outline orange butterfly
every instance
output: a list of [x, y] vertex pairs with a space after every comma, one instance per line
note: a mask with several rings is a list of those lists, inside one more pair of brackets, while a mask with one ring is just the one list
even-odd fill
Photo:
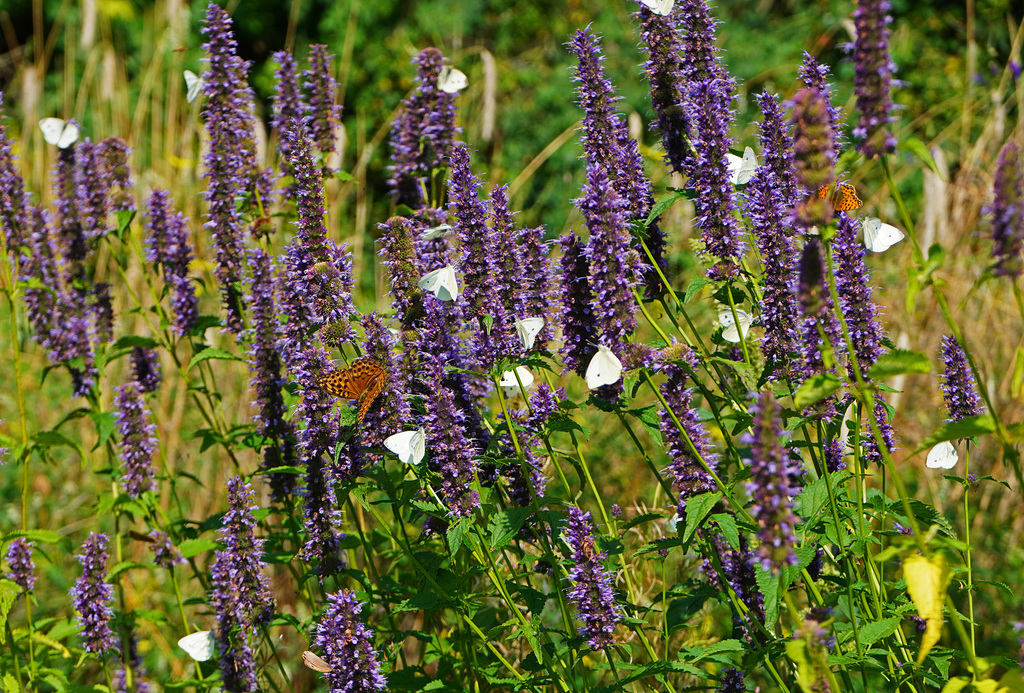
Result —
[[827, 196], [831, 200], [833, 207], [836, 211], [850, 211], [858, 209], [863, 206], [863, 202], [858, 196], [855, 187], [851, 184], [847, 182], [841, 182], [829, 193], [830, 185], [823, 186], [817, 190], [817, 195], [819, 199], [825, 199]]
[[316, 384], [330, 395], [342, 398], [358, 400], [357, 422], [362, 423], [370, 407], [383, 390], [389, 377], [383, 367], [368, 357], [363, 357], [353, 361], [350, 368], [324, 373], [316, 377]]

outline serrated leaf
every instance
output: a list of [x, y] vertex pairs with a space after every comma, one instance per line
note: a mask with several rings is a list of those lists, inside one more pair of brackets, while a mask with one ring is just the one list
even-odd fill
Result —
[[779, 576], [773, 574], [769, 571], [764, 570], [759, 562], [756, 567], [755, 578], [757, 584], [764, 598], [765, 618], [765, 624], [774, 624], [778, 616], [779, 608]]
[[875, 380], [883, 380], [894, 376], [908, 374], [925, 374], [931, 372], [931, 362], [925, 354], [911, 350], [895, 349], [881, 355], [868, 371], [867, 376]]
[[739, 533], [736, 521], [733, 515], [725, 513], [717, 513], [711, 516], [711, 520], [717, 523], [721, 532], [733, 550], [740, 552]]
[[973, 437], [986, 434], [995, 431], [995, 422], [989, 413], [973, 417], [969, 417], [956, 421], [946, 423], [922, 441], [911, 455], [915, 455], [941, 442]]
[[108, 575], [108, 580], [113, 583], [119, 575], [129, 570], [139, 568], [144, 568], [148, 567], [138, 562], [130, 561], [123, 561], [114, 566], [110, 571]]
[[450, 524], [447, 530], [447, 536], [450, 546], [450, 550], [453, 555], [456, 554], [461, 547], [463, 542], [467, 523], [466, 518], [462, 518]]
[[862, 645], [870, 645], [892, 634], [899, 626], [901, 619], [898, 617], [891, 617], [876, 621], [867, 623], [860, 627], [859, 632], [860, 641]]
[[90, 412], [90, 416], [96, 425], [97, 435], [97, 440], [96, 445], [91, 449], [94, 451], [105, 445], [110, 438], [116, 426], [116, 418], [113, 412]]
[[649, 226], [668, 209], [680, 200], [688, 198], [685, 192], [670, 192], [663, 195], [657, 200], [656, 200], [646, 221], [644, 226]]
[[798, 411], [802, 411], [817, 402], [837, 392], [842, 386], [841, 381], [833, 374], [826, 373], [813, 375], [802, 384], [794, 396], [794, 406]]
[[21, 587], [16, 583], [7, 579], [0, 579], [0, 644], [5, 643], [7, 629], [6, 625], [8, 616], [12, 605], [17, 597], [21, 592]]
[[660, 448], [664, 445], [660, 426], [660, 419], [658, 409], [654, 404], [646, 407], [625, 410], [625, 413], [629, 414], [638, 419], [648, 433]]
[[116, 211], [117, 222], [118, 226], [117, 230], [117, 234], [120, 238], [128, 228], [136, 215], [136, 210], [132, 209], [124, 209]]
[[526, 521], [534, 513], [532, 508], [527, 507], [523, 508], [512, 508], [493, 515], [489, 521], [487, 530], [490, 536], [489, 542], [491, 549], [499, 549], [503, 547], [516, 536]]
[[713, 283], [701, 275], [691, 280], [687, 287], [683, 302], [684, 305], [690, 303], [694, 297], [696, 297], [704, 287]]
[[187, 559], [191, 558], [206, 552], [217, 549], [221, 546], [217, 542], [207, 539], [187, 539], [181, 543], [178, 547], [183, 557]]
[[664, 517], [661, 513], [647, 512], [632, 518], [621, 526], [621, 531], [626, 531], [640, 525], [645, 523], [662, 519]]
[[689, 542], [697, 528], [707, 515], [721, 498], [723, 493], [716, 491], [692, 497], [686, 500], [685, 506], [686, 516], [686, 525], [682, 539], [684, 543]]
[[346, 171], [342, 170], [338, 170], [333, 173], [333, 177], [340, 181], [345, 182], [356, 181], [356, 178], [350, 173]]
[[116, 340], [114, 344], [114, 349], [128, 349], [137, 347], [146, 348], [154, 348], [160, 345], [154, 338], [135, 335], [126, 335]]
[[61, 535], [52, 530], [40, 529], [32, 529], [28, 530], [16, 530], [4, 535], [4, 543], [16, 538], [23, 537], [34, 543], [49, 544], [58, 544], [61, 540]]
[[189, 364], [187, 370], [191, 370], [195, 365], [203, 361], [212, 359], [221, 360], [245, 361], [240, 357], [223, 350], [212, 347], [208, 347], [194, 355]]

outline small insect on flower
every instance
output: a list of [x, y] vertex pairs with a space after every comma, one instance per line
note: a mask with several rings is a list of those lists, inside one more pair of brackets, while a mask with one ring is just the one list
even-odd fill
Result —
[[195, 661], [199, 662], [206, 661], [212, 658], [216, 650], [215, 638], [212, 631], [208, 630], [192, 633], [183, 637], [178, 641], [178, 645], [190, 655]]
[[187, 89], [186, 94], [186, 99], [188, 103], [193, 103], [202, 91], [205, 85], [205, 80], [195, 73], [189, 70], [184, 70], [184, 77]]
[[358, 403], [357, 421], [361, 424], [370, 407], [383, 390], [388, 380], [387, 372], [377, 363], [366, 356], [353, 361], [350, 368], [323, 373], [316, 378], [316, 384], [330, 395], [341, 398], [356, 399]]
[[308, 650], [303, 652], [302, 656], [305, 666], [315, 671], [322, 673], [327, 673], [333, 671], [333, 667], [320, 657]]
[[866, 217], [863, 223], [864, 243], [867, 249], [877, 253], [883, 252], [905, 238], [905, 234], [898, 228], [884, 223], [879, 219], [871, 217]]
[[466, 88], [468, 85], [468, 78], [464, 73], [457, 69], [449, 66], [446, 66], [441, 69], [438, 79], [438, 88], [443, 92], [451, 94]]
[[833, 206], [836, 211], [852, 211], [858, 209], [863, 206], [864, 202], [860, 199], [854, 186], [847, 182], [840, 182], [830, 191], [831, 185], [822, 186], [817, 192], [818, 199], [824, 199], [829, 198]]
[[44, 140], [49, 144], [56, 146], [60, 149], [66, 149], [72, 145], [78, 139], [80, 132], [79, 127], [72, 122], [67, 122], [59, 118], [52, 117], [44, 118], [39, 121], [39, 127], [43, 134]]
[[425, 429], [421, 427], [414, 431], [404, 431], [391, 435], [383, 441], [385, 447], [396, 454], [401, 462], [405, 464], [418, 464], [423, 458], [425, 454]]

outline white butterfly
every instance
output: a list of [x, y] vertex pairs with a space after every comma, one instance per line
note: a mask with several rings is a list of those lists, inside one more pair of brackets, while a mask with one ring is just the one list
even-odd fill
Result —
[[674, 5], [674, 0], [640, 0], [641, 3], [646, 6], [655, 14], [663, 16], [669, 15]]
[[929, 452], [926, 461], [926, 467], [931, 468], [951, 469], [958, 463], [958, 454], [955, 448], [949, 441], [945, 441], [934, 446]]
[[453, 266], [449, 264], [437, 270], [432, 271], [422, 277], [418, 283], [419, 288], [432, 293], [441, 301], [454, 301], [458, 299], [459, 291], [455, 271]]
[[878, 253], [883, 252], [905, 238], [905, 234], [898, 228], [882, 222], [878, 218], [868, 217], [863, 221], [864, 242], [866, 247], [873, 252]]
[[536, 338], [545, 325], [545, 319], [542, 317], [528, 317], [523, 319], [515, 318], [515, 327], [518, 335], [525, 349], [529, 350], [533, 348]]
[[425, 241], [443, 238], [451, 235], [453, 230], [452, 226], [447, 224], [443, 224], [438, 226], [432, 227], [427, 229], [421, 233], [421, 239]]
[[622, 363], [609, 348], [599, 344], [597, 352], [591, 360], [586, 372], [585, 378], [588, 389], [595, 389], [602, 386], [614, 384], [621, 378], [622, 370]]
[[468, 86], [468, 79], [466, 75], [458, 69], [448, 66], [444, 66], [441, 70], [438, 79], [438, 87], [441, 91], [449, 94], [458, 92]]
[[519, 381], [521, 381], [523, 394], [529, 392], [534, 381], [534, 377], [526, 367], [522, 366], [517, 366], [514, 371], [503, 371], [499, 385], [503, 388], [503, 393], [506, 398], [510, 398], [520, 393]]
[[397, 455], [400, 461], [406, 464], [418, 464], [423, 458], [425, 454], [425, 429], [421, 427], [414, 431], [403, 431], [390, 436], [384, 440], [384, 446]]
[[756, 157], [752, 148], [746, 147], [742, 158], [730, 153], [726, 153], [731, 182], [735, 185], [744, 185], [748, 183], [755, 173], [757, 165]]
[[303, 662], [307, 667], [315, 671], [323, 673], [327, 673], [333, 670], [333, 667], [317, 655], [312, 652], [307, 650], [302, 653]]
[[194, 660], [199, 662], [206, 661], [212, 658], [216, 650], [214, 635], [212, 631], [207, 630], [193, 633], [180, 638], [177, 645], [187, 652]]
[[205, 80], [190, 70], [185, 70], [184, 75], [187, 89], [186, 96], [187, 103], [193, 103], [202, 91], [205, 85]]
[[44, 140], [49, 144], [56, 146], [60, 149], [66, 149], [72, 145], [78, 139], [80, 132], [78, 126], [71, 122], [67, 122], [59, 118], [51, 117], [39, 120], [39, 127], [43, 134]]
[[739, 322], [739, 328], [737, 328], [733, 315], [730, 309], [726, 308], [719, 311], [719, 324], [723, 326], [722, 338], [726, 341], [733, 343], [738, 343], [741, 341], [740, 328], [744, 337], [748, 333], [752, 320], [751, 316], [744, 311], [736, 308], [736, 316]]

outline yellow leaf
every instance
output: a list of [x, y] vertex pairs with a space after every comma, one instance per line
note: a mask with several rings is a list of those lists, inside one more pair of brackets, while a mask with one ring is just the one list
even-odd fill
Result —
[[943, 617], [943, 605], [945, 601], [947, 587], [950, 580], [950, 569], [944, 557], [940, 553], [930, 557], [914, 555], [907, 557], [904, 561], [903, 569], [908, 593], [917, 608], [919, 616], [926, 621], [926, 628], [922, 638], [921, 648], [916, 663], [920, 666], [930, 650], [940, 640]]

